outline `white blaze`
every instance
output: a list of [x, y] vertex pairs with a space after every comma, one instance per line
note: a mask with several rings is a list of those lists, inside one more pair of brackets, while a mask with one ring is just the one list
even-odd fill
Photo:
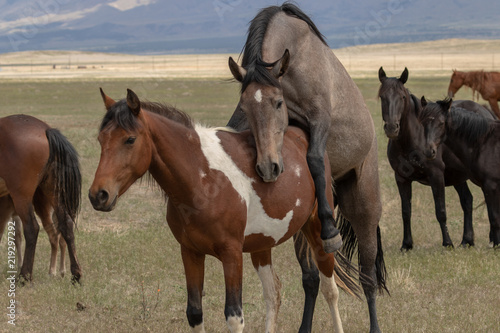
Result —
[[254, 97], [257, 102], [260, 103], [262, 100], [262, 94], [260, 89], [258, 89], [255, 93]]

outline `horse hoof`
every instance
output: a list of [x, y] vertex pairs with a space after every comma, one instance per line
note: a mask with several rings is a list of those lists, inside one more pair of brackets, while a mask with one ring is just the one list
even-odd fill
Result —
[[337, 235], [333, 237], [328, 239], [322, 240], [324, 249], [326, 253], [333, 253], [337, 251], [341, 248], [342, 244], [342, 238], [339, 232]]

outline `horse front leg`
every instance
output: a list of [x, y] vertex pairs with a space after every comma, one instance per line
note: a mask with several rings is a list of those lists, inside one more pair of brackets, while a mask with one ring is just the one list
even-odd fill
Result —
[[498, 119], [500, 119], [500, 109], [498, 105], [498, 101], [497, 98], [493, 98], [495, 97], [488, 99], [490, 105], [492, 110], [495, 114]]
[[318, 270], [311, 256], [305, 235], [301, 230], [293, 236], [293, 237], [296, 256], [301, 268], [302, 274], [302, 284], [305, 296], [303, 315], [301, 325], [299, 329], [299, 333], [310, 333], [312, 330], [312, 321], [317, 297], [319, 290], [320, 279]]
[[204, 273], [205, 255], [192, 251], [181, 244], [181, 252], [185, 273], [188, 298], [186, 313], [189, 324], [193, 332], [200, 333], [205, 333], [203, 318], [202, 303], [202, 298], [204, 279]]
[[323, 242], [323, 246], [326, 252], [332, 253], [340, 249], [342, 245], [342, 238], [338, 229], [337, 229], [332, 209], [329, 204], [326, 194], [325, 159], [326, 145], [328, 127], [324, 125], [322, 126], [315, 126], [315, 128], [311, 128], [310, 142], [307, 154], [307, 161], [309, 169], [315, 185], [315, 193], [318, 204], [318, 215], [321, 222], [321, 238]]
[[226, 295], [225, 308], [225, 312], [224, 310], [227, 325], [231, 333], [239, 333], [243, 332], [244, 324], [244, 319], [242, 307], [242, 278], [243, 270], [242, 247], [228, 246], [226, 250], [218, 255], [223, 265], [225, 284]]
[[441, 173], [438, 177], [432, 177], [430, 180], [433, 196], [435, 204], [435, 211], [436, 217], [440, 225], [441, 230], [442, 234], [442, 246], [454, 248], [453, 243], [449, 235], [447, 224], [447, 219], [445, 201], [445, 193], [444, 178]]
[[462, 247], [469, 246], [474, 246], [474, 235], [472, 219], [473, 203], [473, 197], [470, 191], [466, 181], [462, 183], [454, 186], [459, 196], [461, 205], [464, 215], [464, 223], [463, 238], [461, 244]]
[[251, 253], [251, 257], [253, 265], [258, 274], [262, 284], [263, 290], [263, 294], [266, 304], [266, 333], [275, 333], [276, 331], [277, 320], [279, 308], [281, 304], [280, 295], [281, 283], [273, 268], [271, 258], [271, 250], [267, 250], [261, 252]]
[[413, 243], [411, 227], [411, 223], [412, 203], [411, 204], [412, 196], [412, 182], [408, 180], [400, 178], [396, 176], [396, 182], [401, 201], [401, 207], [403, 223], [403, 238], [402, 245], [400, 251], [407, 251], [413, 249]]

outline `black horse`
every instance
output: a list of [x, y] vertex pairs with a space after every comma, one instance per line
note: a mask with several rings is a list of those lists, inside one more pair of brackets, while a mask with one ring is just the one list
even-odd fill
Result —
[[[408, 71], [406, 67], [399, 78], [387, 77], [382, 67], [379, 70], [379, 79], [381, 83], [378, 95], [381, 101], [385, 132], [389, 139], [387, 153], [390, 164], [393, 169], [401, 200], [404, 233], [401, 251], [413, 249], [413, 241], [411, 231], [411, 214], [412, 182], [417, 181], [422, 184], [431, 186], [434, 199], [436, 216], [441, 228], [443, 241], [441, 245], [453, 247], [453, 243], [449, 235], [446, 222], [447, 220], [445, 202], [445, 186], [454, 186], [460, 198], [460, 202], [464, 213], [464, 229], [461, 246], [474, 245], [474, 235], [472, 221], [472, 208], [473, 198], [466, 181], [470, 178], [467, 168], [449, 148], [446, 144], [440, 145], [433, 150], [433, 159], [427, 159], [424, 155], [425, 136], [424, 128], [418, 119], [421, 112], [421, 102], [403, 86], [408, 78]], [[455, 101], [453, 107], [463, 107], [478, 113], [485, 117], [493, 118], [487, 109], [472, 101]]]
[[447, 99], [433, 103], [428, 103], [422, 98], [423, 113], [420, 118], [425, 129], [426, 137], [424, 154], [431, 159], [436, 157], [435, 151], [444, 145], [448, 146], [466, 168], [468, 176], [472, 182], [481, 187], [485, 197], [490, 225], [490, 240], [496, 248], [500, 245], [500, 144], [500, 121], [488, 119], [463, 108], [452, 107], [452, 99]]

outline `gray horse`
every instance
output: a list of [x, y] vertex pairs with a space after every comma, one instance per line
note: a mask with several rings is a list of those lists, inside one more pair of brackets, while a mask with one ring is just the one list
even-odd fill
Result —
[[306, 129], [310, 136], [310, 143], [307, 155], [308, 164], [315, 184], [319, 207], [319, 216], [322, 222], [322, 240], [335, 236], [333, 213], [328, 207], [325, 197], [325, 176], [323, 163], [325, 148], [329, 156], [339, 210], [343, 222], [348, 219], [347, 230], [351, 227], [355, 234], [342, 231], [344, 247], [352, 250], [351, 240], [358, 238], [361, 271], [371, 279], [362, 282], [370, 314], [370, 332], [380, 332], [376, 312], [376, 291], [385, 289], [385, 268], [378, 225], [381, 214], [378, 168], [377, 145], [373, 121], [359, 90], [342, 65], [332, 52], [315, 25], [299, 8], [288, 2], [280, 6], [271, 6], [260, 11], [250, 24], [241, 67], [230, 57], [229, 66], [234, 78], [242, 83], [240, 101], [228, 125], [238, 130], [250, 128], [254, 135], [257, 148], [257, 172], [266, 181], [275, 181], [285, 167], [282, 162], [281, 149], [284, 131], [289, 123]]

